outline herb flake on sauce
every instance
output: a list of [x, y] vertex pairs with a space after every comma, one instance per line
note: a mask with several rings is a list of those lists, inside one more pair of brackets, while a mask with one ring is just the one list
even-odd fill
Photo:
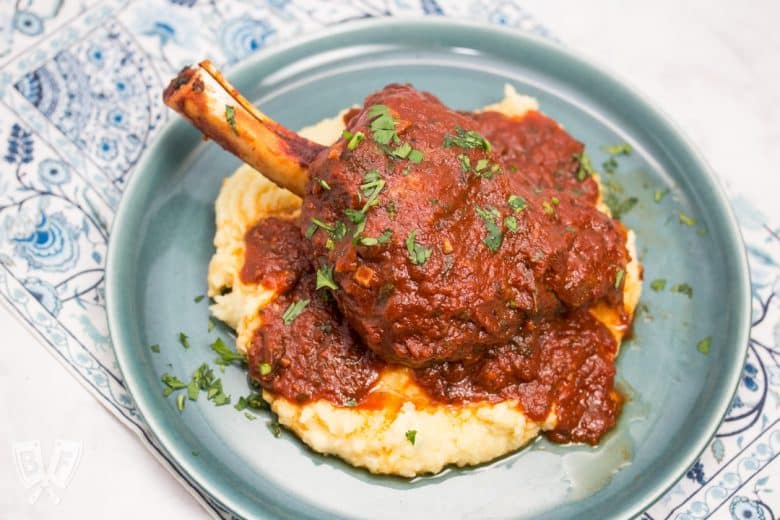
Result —
[[310, 302], [307, 298], [303, 300], [300, 300], [290, 304], [290, 305], [282, 316], [282, 319], [285, 325], [289, 326], [303, 311]]

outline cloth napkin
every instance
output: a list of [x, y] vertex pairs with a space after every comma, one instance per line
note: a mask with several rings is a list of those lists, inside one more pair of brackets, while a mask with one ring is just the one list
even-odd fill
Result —
[[[235, 64], [258, 50], [303, 33], [350, 20], [381, 16], [446, 16], [495, 23], [552, 39], [551, 33], [514, 1], [358, 0], [332, 2], [304, 0], [268, 0], [261, 2], [234, 0], [46, 0], [12, 3], [4, 0], [0, 22], [0, 294], [8, 309], [24, 321], [44, 346], [117, 418], [143, 439], [152, 454], [215, 516], [230, 517], [232, 513], [192, 482], [153, 439], [125, 387], [111, 347], [104, 305], [104, 265], [111, 222], [124, 188], [145, 148], [153, 141], [170, 115], [159, 99], [165, 81], [184, 65], [207, 57], [222, 68]], [[644, 514], [644, 518], [701, 518], [716, 511], [740, 518], [773, 518], [769, 463], [780, 453], [780, 319], [779, 290], [780, 228], [773, 227], [744, 200], [733, 200], [743, 231], [752, 270], [754, 322], [743, 377], [726, 419], [704, 454], [677, 484]]]

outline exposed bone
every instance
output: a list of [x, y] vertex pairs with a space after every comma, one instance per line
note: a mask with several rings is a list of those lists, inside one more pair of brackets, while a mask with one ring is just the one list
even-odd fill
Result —
[[316, 156], [324, 147], [306, 139], [278, 124], [255, 107], [235, 89], [209, 61], [204, 61], [195, 66], [185, 68], [170, 83], [163, 93], [164, 102], [186, 118], [207, 137], [212, 139], [245, 162], [262, 173], [276, 184], [300, 196], [304, 195], [308, 174], [308, 167]]

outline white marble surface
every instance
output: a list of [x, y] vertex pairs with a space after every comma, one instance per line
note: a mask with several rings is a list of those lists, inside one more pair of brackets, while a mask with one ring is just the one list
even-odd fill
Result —
[[[647, 96], [683, 128], [734, 193], [744, 194], [775, 222], [780, 221], [780, 171], [780, 31], [776, 30], [780, 14], [780, 3], [770, 0], [746, 2], [708, 1], [657, 1], [651, 2], [530, 0], [524, 4], [570, 47], [617, 73]], [[130, 432], [98, 404], [84, 388], [5, 310], [0, 308], [0, 322], [5, 350], [0, 362], [0, 518], [44, 518], [109, 517], [117, 519], [145, 517], [161, 518], [206, 517], [205, 512], [169, 475]], [[80, 463], [68, 488], [58, 492], [60, 503], [56, 505], [46, 496], [33, 505], [26, 503], [28, 495], [13, 467], [12, 443], [32, 439], [41, 440], [45, 461], [50, 455], [55, 439], [69, 439], [84, 443]]]

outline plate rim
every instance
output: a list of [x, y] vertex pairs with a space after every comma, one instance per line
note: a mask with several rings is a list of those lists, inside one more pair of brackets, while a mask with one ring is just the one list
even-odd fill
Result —
[[[738, 388], [739, 376], [748, 352], [748, 342], [751, 325], [751, 287], [747, 254], [739, 225], [720, 179], [688, 136], [671, 117], [622, 76], [572, 49], [540, 36], [516, 29], [477, 22], [445, 18], [411, 18], [398, 16], [355, 20], [319, 29], [263, 49], [235, 66], [227, 68], [225, 74], [229, 78], [296, 47], [357, 31], [398, 26], [411, 27], [418, 31], [433, 28], [461, 29], [476, 32], [488, 31], [521, 45], [532, 45], [571, 61], [610, 82], [655, 118], [682, 147], [703, 174], [702, 179], [710, 184], [710, 194], [718, 205], [714, 214], [719, 214], [732, 239], [736, 263], [732, 268], [738, 272], [738, 279], [734, 280], [740, 302], [734, 302], [737, 315], [735, 337], [741, 341], [732, 346], [734, 362], [721, 386], [724, 390], [715, 414], [711, 415], [702, 429], [706, 434], [700, 436], [689, 450], [689, 457], [680, 459], [658, 484], [645, 491], [645, 496], [613, 514], [632, 518], [650, 507], [678, 482], [688, 469], [700, 456], [716, 433]], [[145, 399], [138, 399], [144, 393], [137, 382], [132, 346], [123, 346], [124, 333], [122, 323], [123, 308], [114, 295], [121, 291], [122, 279], [114, 273], [120, 270], [121, 256], [116, 250], [127, 241], [122, 239], [123, 223], [132, 209], [132, 195], [156, 156], [162, 151], [166, 135], [188, 123], [174, 116], [163, 127], [152, 143], [144, 152], [124, 190], [112, 222], [105, 267], [106, 309], [112, 346], [127, 389], [154, 439], [171, 458], [171, 462], [214, 500], [235, 514], [248, 518], [275, 518], [271, 511], [259, 510], [228, 487], [212, 480], [209, 475], [191, 464], [183, 447], [157, 419]]]

